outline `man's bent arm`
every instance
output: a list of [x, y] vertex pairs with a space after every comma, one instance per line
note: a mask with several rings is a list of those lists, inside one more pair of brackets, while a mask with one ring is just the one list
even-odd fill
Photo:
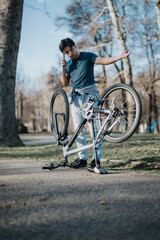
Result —
[[62, 82], [63, 86], [67, 86], [69, 83], [69, 77], [66, 73], [65, 75], [65, 71], [62, 71], [61, 76], [61, 84]]
[[66, 66], [66, 62], [64, 57], [61, 62], [61, 84], [62, 82], [63, 86], [67, 86], [69, 83], [69, 79], [70, 81], [68, 74], [65, 73]]

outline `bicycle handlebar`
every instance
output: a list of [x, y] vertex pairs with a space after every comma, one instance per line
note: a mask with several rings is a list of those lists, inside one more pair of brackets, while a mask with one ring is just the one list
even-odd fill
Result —
[[99, 108], [93, 108], [93, 112], [96, 113], [104, 113], [109, 114], [110, 112], [110, 110]]

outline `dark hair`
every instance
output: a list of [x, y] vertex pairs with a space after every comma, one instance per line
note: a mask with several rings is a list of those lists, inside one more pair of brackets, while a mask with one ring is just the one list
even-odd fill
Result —
[[70, 47], [75, 46], [75, 44], [73, 40], [69, 38], [65, 38], [67, 39], [62, 39], [59, 45], [59, 48], [62, 53], [64, 49], [67, 45], [68, 46]]

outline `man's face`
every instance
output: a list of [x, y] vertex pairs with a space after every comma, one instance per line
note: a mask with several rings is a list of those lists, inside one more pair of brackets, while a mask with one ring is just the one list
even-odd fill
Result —
[[70, 59], [71, 57], [71, 60], [75, 60], [78, 56], [78, 52], [76, 46], [71, 46], [73, 47], [67, 46], [66, 46], [63, 51]]

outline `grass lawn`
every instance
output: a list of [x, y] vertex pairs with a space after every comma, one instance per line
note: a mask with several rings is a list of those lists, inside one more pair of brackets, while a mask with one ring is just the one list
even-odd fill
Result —
[[[125, 142], [116, 144], [110, 143], [104, 140], [102, 144], [102, 165], [110, 169], [118, 169], [118, 170], [122, 169], [145, 170], [151, 170], [149, 171], [160, 173], [160, 134], [136, 134]], [[0, 157], [15, 158], [45, 162], [45, 163], [61, 161], [63, 158], [62, 147], [55, 144], [50, 145], [37, 145], [18, 147], [4, 147], [0, 146]], [[89, 150], [87, 155], [88, 159], [88, 164], [92, 158], [92, 150]], [[77, 158], [77, 153], [69, 157], [69, 162]]]

